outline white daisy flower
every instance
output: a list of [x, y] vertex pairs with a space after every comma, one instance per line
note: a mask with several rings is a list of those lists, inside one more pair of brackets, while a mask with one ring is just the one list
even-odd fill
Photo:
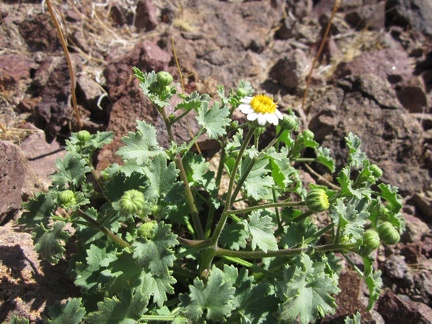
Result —
[[270, 97], [260, 94], [253, 97], [245, 97], [239, 101], [242, 103], [239, 106], [240, 111], [246, 115], [247, 120], [252, 121], [257, 120], [259, 126], [265, 126], [269, 123], [276, 125], [279, 123], [279, 119], [283, 119], [281, 112], [277, 108], [277, 104]]

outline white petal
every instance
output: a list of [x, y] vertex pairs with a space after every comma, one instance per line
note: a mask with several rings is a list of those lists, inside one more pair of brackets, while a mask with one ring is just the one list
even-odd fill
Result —
[[242, 113], [247, 114], [253, 112], [253, 110], [250, 105], [244, 104], [239, 105], [239, 109]]
[[267, 123], [267, 119], [265, 115], [260, 113], [259, 115], [258, 113], [258, 124], [261, 126], [265, 126]]
[[274, 114], [280, 119], [283, 119], [283, 117], [282, 113], [278, 110], [276, 109]]
[[253, 97], [245, 97], [239, 101], [242, 103], [244, 103], [249, 104], [251, 101]]
[[270, 123], [275, 124], [273, 125], [278, 125], [278, 122], [279, 120], [275, 114], [267, 114], [267, 121]]
[[258, 114], [254, 112], [249, 114], [248, 113], [247, 118], [248, 120], [253, 121], [257, 119], [258, 118]]

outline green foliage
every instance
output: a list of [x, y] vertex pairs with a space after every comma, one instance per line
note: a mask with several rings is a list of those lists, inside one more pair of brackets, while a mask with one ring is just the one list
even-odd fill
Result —
[[[266, 130], [264, 126], [258, 129], [254, 123], [240, 125], [231, 118], [240, 101], [254, 92], [249, 82], [240, 81], [237, 88], [226, 92], [223, 86], [217, 87], [217, 99], [197, 92], [178, 95], [171, 76], [165, 72], [145, 73], [134, 67], [142, 91], [152, 103], [164, 122], [171, 143], [168, 149], [160, 145], [155, 127], [143, 121], [137, 121], [137, 128], [122, 139], [123, 145], [117, 152], [123, 163], [113, 164], [99, 172], [92, 165], [97, 151], [114, 138], [111, 132], [100, 132], [91, 135], [87, 132], [72, 134], [66, 145], [67, 153], [63, 159], [56, 162], [57, 169], [48, 192], [37, 194], [24, 204], [20, 223], [32, 232], [36, 250], [42, 258], [53, 264], [66, 259], [75, 285], [80, 288], [81, 295], [51, 308], [46, 319], [50, 323], [134, 323], [139, 322], [208, 323], [221, 322], [244, 323], [312, 323], [335, 311], [340, 266], [333, 252], [355, 252], [363, 258], [364, 270], [352, 266], [364, 279], [370, 293], [369, 308], [373, 308], [382, 287], [381, 272], [373, 269], [370, 252], [379, 245], [380, 240], [393, 244], [403, 231], [402, 202], [396, 187], [379, 182], [382, 172], [377, 165], [371, 164], [361, 147], [361, 140], [351, 133], [346, 136], [348, 164], [335, 174], [335, 163], [329, 149], [319, 146], [311, 131], [299, 132], [299, 119], [291, 112], [285, 115], [269, 144], [261, 149], [260, 137]], [[307, 188], [300, 170], [305, 163], [314, 167], [316, 163], [325, 166], [337, 182], [326, 185], [310, 184]], [[176, 143], [173, 126], [188, 115], [194, 114], [200, 129], [188, 143]], [[221, 148], [214, 161], [193, 149], [199, 138], [204, 135], [219, 142]], [[314, 213], [328, 214], [329, 224], [315, 224]], [[356, 315], [346, 323], [358, 323], [361, 319]], [[313, 153], [316, 157], [303, 157], [305, 149]], [[173, 113], [167, 114], [166, 107], [174, 104]], [[66, 247], [74, 246], [65, 256]], [[14, 323], [21, 323], [21, 319], [15, 318]]]

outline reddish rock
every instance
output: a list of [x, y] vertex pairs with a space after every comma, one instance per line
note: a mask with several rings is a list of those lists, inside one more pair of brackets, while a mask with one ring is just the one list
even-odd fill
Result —
[[31, 70], [37, 68], [37, 64], [33, 60], [27, 56], [19, 54], [5, 54], [0, 57], [0, 84], [15, 83], [22, 79], [26, 79], [30, 78], [31, 74]]
[[379, 312], [383, 317], [386, 323], [398, 324], [415, 323], [432, 323], [432, 309], [428, 306], [422, 303], [410, 301], [406, 301], [402, 299], [392, 292], [388, 291], [387, 293], [382, 296], [379, 300], [377, 304], [377, 308]]
[[12, 143], [5, 141], [0, 141], [0, 171], [1, 169], [0, 178], [0, 226], [13, 218], [20, 209], [21, 199], [21, 191], [24, 181], [25, 168], [23, 155], [20, 149]]
[[158, 21], [156, 12], [156, 8], [152, 1], [146, 0], [142, 0], [138, 2], [136, 10], [135, 27], [139, 30], [149, 31], [153, 30], [157, 27]]
[[[43, 71], [38, 71], [38, 75], [44, 75], [43, 80], [47, 79], [46, 82], [41, 91], [41, 100], [36, 107], [34, 116], [36, 126], [42, 129], [46, 130], [47, 134], [54, 137], [71, 121], [72, 112], [71, 99], [71, 83], [69, 69], [66, 61], [63, 57], [61, 61], [53, 60], [51, 64], [44, 64], [39, 68]], [[73, 69], [77, 74], [80, 69], [79, 65], [77, 64], [78, 60], [72, 60], [74, 65]], [[66, 133], [68, 133], [68, 127], [66, 127]]]
[[36, 16], [35, 18], [24, 21], [19, 27], [20, 34], [26, 42], [30, 50], [34, 52], [41, 51], [53, 52], [61, 50], [61, 46], [58, 34], [56, 29], [52, 21], [52, 17], [47, 13], [43, 13]]
[[429, 226], [424, 222], [418, 218], [408, 214], [404, 214], [403, 217], [404, 216], [406, 223], [406, 228], [404, 233], [402, 234], [401, 239], [402, 242], [412, 243], [421, 241], [424, 236], [430, 232]]
[[403, 81], [408, 81], [412, 76], [413, 70], [409, 62], [408, 56], [405, 51], [398, 49], [388, 49], [384, 49], [384, 50], [368, 52], [364, 52], [349, 63], [343, 63], [338, 66], [334, 76], [336, 79], [349, 74], [356, 76], [368, 74], [373, 74], [380, 78], [387, 79], [391, 84]]

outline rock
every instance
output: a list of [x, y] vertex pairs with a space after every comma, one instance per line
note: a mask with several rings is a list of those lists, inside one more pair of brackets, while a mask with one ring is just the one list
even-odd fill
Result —
[[394, 100], [394, 92], [384, 80], [377, 81], [376, 76], [364, 75], [354, 78], [346, 78], [337, 84], [346, 92], [340, 105], [336, 106], [339, 122], [335, 130], [324, 138], [322, 145], [331, 148], [338, 168], [346, 163], [347, 155], [344, 138], [350, 131], [362, 139], [362, 149], [368, 156], [371, 162], [378, 164], [384, 173], [382, 181], [399, 187], [400, 193], [405, 194], [412, 192], [416, 192], [419, 188], [428, 187], [430, 180], [426, 174], [428, 170], [420, 168], [422, 153], [422, 130], [418, 122]]
[[14, 220], [0, 227], [0, 276], [1, 280], [0, 291], [2, 302], [0, 309], [0, 321], [4, 323], [11, 323], [10, 319], [12, 315], [22, 316], [27, 319], [32, 323], [41, 323], [46, 306], [50, 306], [67, 298], [78, 295], [79, 291], [65, 275], [67, 271], [67, 266], [66, 262], [60, 262], [56, 267], [39, 260], [33, 244], [31, 233], [24, 232], [15, 224]]
[[290, 53], [283, 58], [277, 61], [277, 63], [271, 68], [270, 73], [270, 77], [286, 88], [290, 91], [294, 90], [305, 78], [307, 74], [311, 64], [307, 59], [305, 54], [301, 49], [297, 49]]
[[47, 143], [45, 136], [43, 132], [35, 128], [36, 132], [32, 132], [30, 136], [20, 143], [20, 147], [23, 153], [26, 162], [25, 179], [22, 191], [23, 200], [25, 201], [36, 192], [47, 190], [51, 183], [49, 176], [54, 173], [57, 169], [55, 165], [56, 160], [63, 157], [66, 152], [60, 145], [58, 142], [54, 141]]
[[385, 26], [385, 2], [379, 2], [369, 5], [364, 5], [359, 7], [355, 10], [349, 12], [345, 15], [345, 19], [351, 26], [357, 30], [362, 30], [366, 28], [374, 30], [382, 30]]
[[52, 17], [47, 13], [43, 13], [36, 16], [35, 18], [24, 21], [19, 27], [20, 34], [24, 39], [28, 46], [30, 51], [37, 52], [37, 51], [54, 52], [61, 50], [61, 46], [59, 37], [56, 29], [53, 24]]
[[343, 323], [346, 316], [350, 316], [358, 311], [361, 315], [362, 323], [384, 323], [379, 314], [373, 314], [367, 311], [365, 304], [367, 305], [367, 299], [364, 294], [366, 290], [363, 280], [354, 270], [349, 270], [341, 273], [339, 280], [339, 287], [341, 291], [336, 297], [335, 303], [336, 301], [337, 306], [335, 314], [326, 316], [320, 323]]
[[0, 226], [6, 223], [11, 219], [15, 217], [21, 206], [21, 191], [24, 180], [25, 168], [23, 155], [18, 146], [6, 141], [0, 141], [0, 195], [1, 199], [0, 206]]
[[378, 300], [377, 307], [378, 311], [383, 317], [386, 323], [424, 323], [424, 324], [432, 322], [432, 309], [428, 306], [422, 303], [410, 301], [405, 301], [392, 292], [388, 291]]
[[386, 3], [386, 25], [396, 25], [405, 27], [406, 25], [410, 25], [413, 29], [418, 30], [429, 36], [432, 36], [432, 21], [429, 19], [432, 15], [432, 4], [430, 1], [418, 0], [388, 0]]
[[109, 120], [109, 111], [111, 107], [110, 99], [109, 99], [107, 94], [104, 90], [101, 85], [87, 76], [83, 75], [80, 75], [77, 80], [77, 85], [76, 92], [77, 100], [78, 104], [82, 106], [86, 109], [91, 112], [91, 119], [97, 121], [106, 125]]
[[422, 237], [426, 234], [430, 232], [430, 230], [427, 224], [422, 221], [418, 218], [408, 214], [403, 214], [404, 217], [406, 222], [406, 226], [405, 231], [402, 235], [401, 238], [402, 242], [412, 243], [421, 241]]
[[424, 85], [420, 78], [413, 77], [405, 84], [398, 86], [396, 93], [399, 101], [409, 112], [413, 113], [417, 113], [426, 112], [428, 109], [428, 105], [427, 98]]
[[0, 58], [0, 79], [2, 84], [5, 85], [9, 83], [13, 84], [23, 79], [30, 79], [31, 71], [36, 69], [37, 65], [32, 59], [27, 56], [19, 54], [3, 54]]
[[385, 262], [384, 269], [383, 273], [393, 282], [397, 282], [397, 286], [408, 287], [413, 287], [414, 279], [411, 271], [406, 262], [404, 256], [394, 254], [389, 256]]
[[416, 192], [413, 196], [413, 199], [420, 213], [424, 215], [428, 220], [432, 220], [432, 198], [431, 193], [426, 194], [424, 193], [420, 193]]
[[142, 0], [138, 2], [136, 10], [135, 27], [139, 30], [150, 31], [155, 29], [158, 23], [157, 15], [156, 12], [156, 8], [152, 1], [146, 0]]
[[368, 74], [372, 74], [376, 76], [387, 80], [392, 84], [410, 80], [413, 74], [413, 70], [409, 63], [408, 55], [402, 49], [392, 49], [392, 48], [369, 52], [364, 52], [348, 63], [342, 63], [338, 66], [334, 76], [335, 80], [350, 74], [356, 76]]
[[[67, 64], [66, 59], [62, 58], [61, 61], [57, 61], [57, 64], [49, 65], [48, 71], [39, 73], [48, 76], [47, 80], [41, 91], [41, 100], [36, 107], [34, 116], [35, 120], [35, 125], [40, 128], [45, 130], [49, 136], [54, 137], [61, 132], [62, 128], [66, 127], [65, 133], [69, 134], [69, 129], [67, 126], [71, 119], [72, 110], [71, 103], [71, 83], [68, 65]], [[81, 70], [78, 59], [72, 59], [73, 65], [73, 70], [77, 73]], [[47, 65], [41, 65], [42, 70]], [[56, 60], [51, 61], [56, 63]]]

